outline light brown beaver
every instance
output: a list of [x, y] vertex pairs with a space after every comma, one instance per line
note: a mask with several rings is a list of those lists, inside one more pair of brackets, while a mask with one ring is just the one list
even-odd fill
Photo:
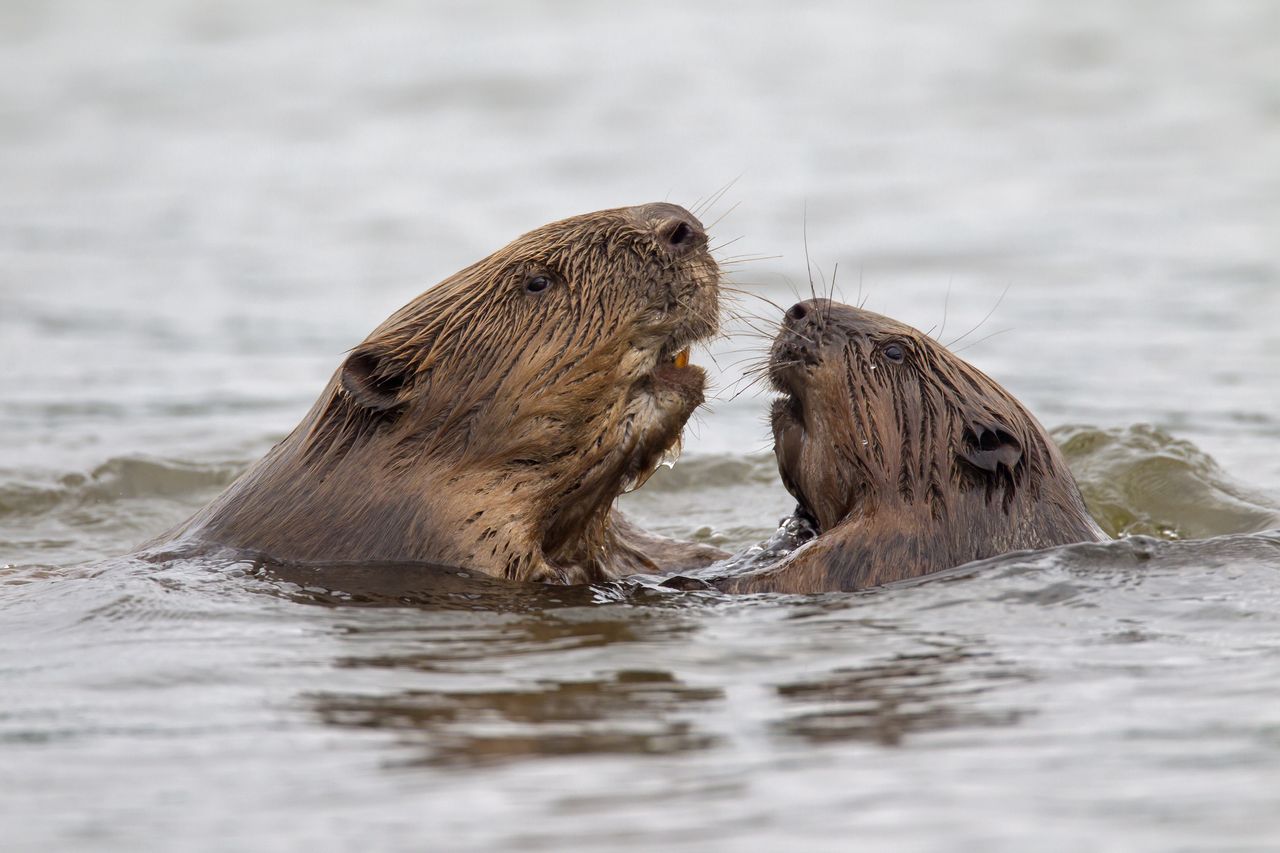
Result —
[[661, 203], [589, 213], [538, 228], [428, 290], [389, 318], [348, 355], [302, 423], [213, 502], [150, 547], [207, 549], [221, 545], [291, 562], [426, 562], [467, 568], [506, 579], [585, 583], [638, 571], [699, 566], [724, 555], [715, 549], [646, 535], [610, 511], [617, 495], [644, 480], [680, 439], [683, 425], [703, 400], [705, 372], [688, 363], [688, 347], [718, 330], [719, 272], [701, 223], [682, 207]]
[[1000, 385], [923, 333], [890, 318], [824, 299], [812, 299], [789, 308], [770, 351], [769, 377], [781, 395], [770, 412], [782, 482], [798, 501], [798, 514], [811, 520], [820, 535], [773, 566], [714, 582], [725, 591], [802, 593], [861, 589], [918, 576], [1003, 553], [1107, 538], [1090, 516], [1061, 454], [1031, 413]]

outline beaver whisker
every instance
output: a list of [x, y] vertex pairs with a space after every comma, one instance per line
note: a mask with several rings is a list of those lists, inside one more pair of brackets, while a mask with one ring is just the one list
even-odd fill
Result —
[[843, 293], [839, 290], [837, 282], [839, 267], [839, 261], [833, 265], [833, 270], [831, 279], [830, 288], [828, 292], [828, 300], [833, 300], [836, 295], [840, 295], [843, 302]]
[[743, 309], [736, 313], [733, 319], [743, 325], [754, 330], [758, 331], [762, 328], [769, 331], [770, 337], [775, 333], [780, 324], [770, 318], [764, 317], [756, 313]]
[[[739, 303], [734, 303], [741, 306], [735, 319], [752, 322], [763, 326], [774, 329], [778, 328], [780, 324], [772, 318], [764, 316]], [[732, 293], [729, 298], [736, 300], [743, 294], [737, 293]]]
[[749, 382], [760, 376], [764, 375], [764, 371], [753, 368], [753, 369], [741, 371], [739, 376], [725, 387], [734, 388], [739, 386], [744, 382]]
[[753, 321], [749, 315], [739, 315], [728, 318], [725, 331], [718, 333], [718, 339], [725, 340], [733, 339], [741, 336], [765, 339], [769, 337], [768, 330], [756, 328], [752, 325]]
[[807, 201], [806, 203], [803, 215], [802, 228], [802, 233], [805, 261], [810, 293], [812, 300], [817, 298], [813, 277], [813, 271], [807, 235]]
[[707, 356], [715, 366], [718, 371], [723, 372], [723, 369], [720, 364], [715, 354], [711, 351], [707, 349], [706, 354]]
[[770, 378], [767, 373], [757, 373], [753, 375], [744, 375], [741, 380], [735, 382], [731, 389], [732, 394], [729, 398], [729, 402], [735, 400], [743, 394], [758, 388], [762, 382], [768, 384]]
[[859, 280], [858, 297], [855, 305], [859, 310], [864, 309], [871, 297], [871, 293], [868, 287], [865, 297], [863, 296], [864, 284], [864, 269], [860, 266], [859, 273]]
[[758, 353], [754, 359], [744, 359], [744, 361], [755, 361], [758, 366], [767, 368], [770, 363], [774, 360], [771, 353], [766, 352], [764, 353]]
[[[772, 337], [767, 331], [759, 330], [752, 330], [748, 329], [739, 333], [737, 337], [741, 337], [756, 341], [770, 342]], [[762, 350], [758, 344], [751, 347], [750, 349], [758, 352]]]
[[749, 323], [755, 328], [762, 328], [770, 330], [775, 333], [780, 328], [781, 324], [773, 318], [764, 316], [754, 311], [748, 310], [744, 308], [739, 318], [745, 323]]
[[745, 237], [747, 235], [741, 235], [729, 239], [712, 247], [708, 247], [708, 251], [714, 254], [730, 245], [737, 242]]
[[758, 328], [751, 318], [743, 318], [739, 320], [740, 325], [744, 328], [751, 334], [765, 340], [772, 340], [776, 333], [776, 329], [764, 328]]
[[[786, 309], [773, 300], [761, 294], [743, 290], [737, 287], [726, 285], [722, 285], [722, 290], [733, 295], [747, 297], [759, 300], [767, 305], [784, 314]], [[770, 318], [759, 317], [760, 320], [777, 325], [781, 322]]]
[[727, 210], [705, 227], [709, 230], [714, 229], [721, 221], [734, 212], [741, 203], [740, 201], [730, 206]]
[[708, 355], [712, 355], [711, 346], [720, 341], [731, 340], [732, 334], [727, 330], [723, 329], [695, 342], [706, 350]]
[[765, 326], [774, 327], [780, 325], [778, 321], [772, 317], [761, 314], [749, 309], [740, 301], [744, 297], [751, 297], [770, 304], [772, 300], [767, 300], [754, 294], [735, 289], [729, 290], [729, 298], [737, 305], [742, 305], [742, 317], [750, 319]]
[[754, 378], [746, 385], [736, 390], [725, 402], [732, 402], [745, 393], [767, 378], [767, 374], [760, 374]]
[[712, 312], [709, 316], [682, 299], [678, 295], [672, 294], [671, 298], [681, 307], [699, 319], [709, 322], [718, 319], [719, 311]]
[[764, 371], [768, 369], [771, 359], [767, 353], [763, 354], [757, 353], [755, 355], [742, 358], [736, 361], [733, 366], [744, 364], [749, 365], [742, 369], [741, 373], [745, 376]]
[[692, 205], [690, 209], [693, 214], [700, 217], [712, 207], [719, 202], [722, 197], [738, 182], [745, 172], [733, 178], [718, 190], [713, 193], [704, 199], [699, 199]]
[[1013, 331], [1013, 326], [995, 331], [983, 337], [971, 342], [960, 348], [951, 350], [953, 354], [957, 354], [984, 342], [998, 335]]
[[[828, 304], [830, 304], [830, 299], [829, 295], [830, 291], [825, 275], [822, 270], [821, 265], [816, 265], [818, 275], [818, 279], [821, 284], [821, 298], [826, 299]], [[816, 296], [813, 298], [820, 298]]]
[[723, 355], [734, 355], [747, 354], [747, 356], [733, 363], [734, 365], [751, 360], [761, 360], [762, 355], [767, 356], [767, 354], [762, 354], [758, 347], [746, 347], [742, 348], [722, 351]]
[[833, 269], [832, 284], [826, 300], [826, 306], [823, 312], [823, 325], [825, 326], [829, 323], [832, 307], [835, 303], [831, 295], [835, 289], [835, 277], [838, 270], [838, 262]]
[[740, 379], [745, 379], [764, 374], [768, 372], [769, 364], [767, 360], [756, 363], [744, 368], [740, 371], [741, 375]]
[[755, 360], [743, 359], [730, 366], [732, 368], [742, 364], [746, 364], [750, 365], [739, 370], [740, 375], [739, 379], [734, 381], [740, 381], [762, 373], [767, 370], [767, 364], [762, 368], [760, 364], [752, 362]]
[[948, 317], [949, 301], [954, 280], [954, 275], [949, 277], [947, 289], [944, 296], [943, 317], [942, 316], [941, 326], [935, 339], [940, 342], [945, 332]]
[[780, 254], [769, 255], [756, 253], [757, 254], [745, 254], [732, 256], [722, 259], [718, 259], [719, 264], [722, 266], [747, 263], [755, 263], [767, 260], [774, 260], [783, 258], [784, 256]]
[[722, 305], [720, 312], [723, 319], [735, 322], [743, 322], [760, 319], [759, 316], [746, 310], [746, 309], [735, 304], [736, 296], [730, 295], [726, 305]]
[[817, 345], [817, 341], [793, 329], [794, 330], [790, 330], [790, 334], [797, 338], [815, 346]]
[[979, 329], [982, 325], [986, 323], [999, 307], [1012, 286], [1011, 284], [1005, 287], [998, 298], [995, 303], [979, 323], [969, 330], [955, 339], [943, 345], [949, 349], [957, 343]]

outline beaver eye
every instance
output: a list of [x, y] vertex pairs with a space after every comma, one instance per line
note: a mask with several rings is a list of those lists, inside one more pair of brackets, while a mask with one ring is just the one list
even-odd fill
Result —
[[903, 349], [899, 344], [893, 343], [889, 343], [883, 350], [884, 356], [890, 361], [896, 363], [903, 363], [905, 356]]
[[525, 283], [525, 291], [532, 293], [536, 293], [541, 292], [547, 289], [551, 283], [549, 278], [545, 275], [536, 275], [528, 278]]

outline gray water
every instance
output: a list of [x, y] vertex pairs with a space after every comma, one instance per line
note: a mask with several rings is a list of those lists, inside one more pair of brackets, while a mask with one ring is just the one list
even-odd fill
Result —
[[[1271, 850], [1280, 848], [1280, 533], [1280, 404], [1280, 8], [1271, 2], [677, 3], [129, 3], [1, 3], [0, 19], [0, 850]], [[120, 556], [204, 503], [299, 420], [347, 348], [422, 289], [540, 223], [589, 210], [666, 198], [690, 206], [728, 188], [702, 215], [737, 288], [786, 304], [809, 291], [805, 239], [818, 286], [938, 334], [958, 350], [1021, 397], [1062, 442], [1093, 511], [1120, 542], [1008, 557], [903, 588], [807, 598], [732, 598], [631, 588], [346, 596], [245, 564], [144, 564]], [[683, 461], [622, 502], [646, 526], [739, 549], [766, 537], [790, 507], [768, 456], [767, 393], [742, 387], [740, 359], [760, 356], [764, 342], [744, 334], [700, 354], [719, 390], [690, 430]], [[744, 297], [740, 310], [774, 317], [765, 302]]]

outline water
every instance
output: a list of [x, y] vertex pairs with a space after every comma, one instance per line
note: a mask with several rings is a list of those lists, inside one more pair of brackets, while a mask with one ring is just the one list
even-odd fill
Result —
[[[0, 7], [0, 596], [0, 846], [7, 850], [849, 850], [1274, 850], [1280, 840], [1280, 556], [1280, 382], [1280, 61], [1280, 14], [1272, 3], [675, 4], [212, 4], [137, 0], [126, 5], [11, 2]], [[627, 588], [395, 595], [371, 568], [368, 593], [350, 597], [249, 565], [144, 565], [119, 556], [200, 506], [299, 420], [346, 349], [421, 289], [539, 223], [588, 210], [665, 198], [689, 205], [737, 180], [705, 216], [721, 255], [779, 256], [728, 265], [738, 286], [785, 304], [808, 290], [804, 249], [845, 298], [951, 338], [982, 326], [956, 345], [1055, 428], [1099, 520], [1125, 541], [1008, 558], [900, 589], [810, 598], [741, 598]], [[721, 391], [690, 432], [683, 460], [622, 502], [646, 526], [739, 548], [766, 537], [789, 506], [770, 463], [762, 395], [736, 392], [741, 366], [762, 344], [746, 335], [700, 355]]]

